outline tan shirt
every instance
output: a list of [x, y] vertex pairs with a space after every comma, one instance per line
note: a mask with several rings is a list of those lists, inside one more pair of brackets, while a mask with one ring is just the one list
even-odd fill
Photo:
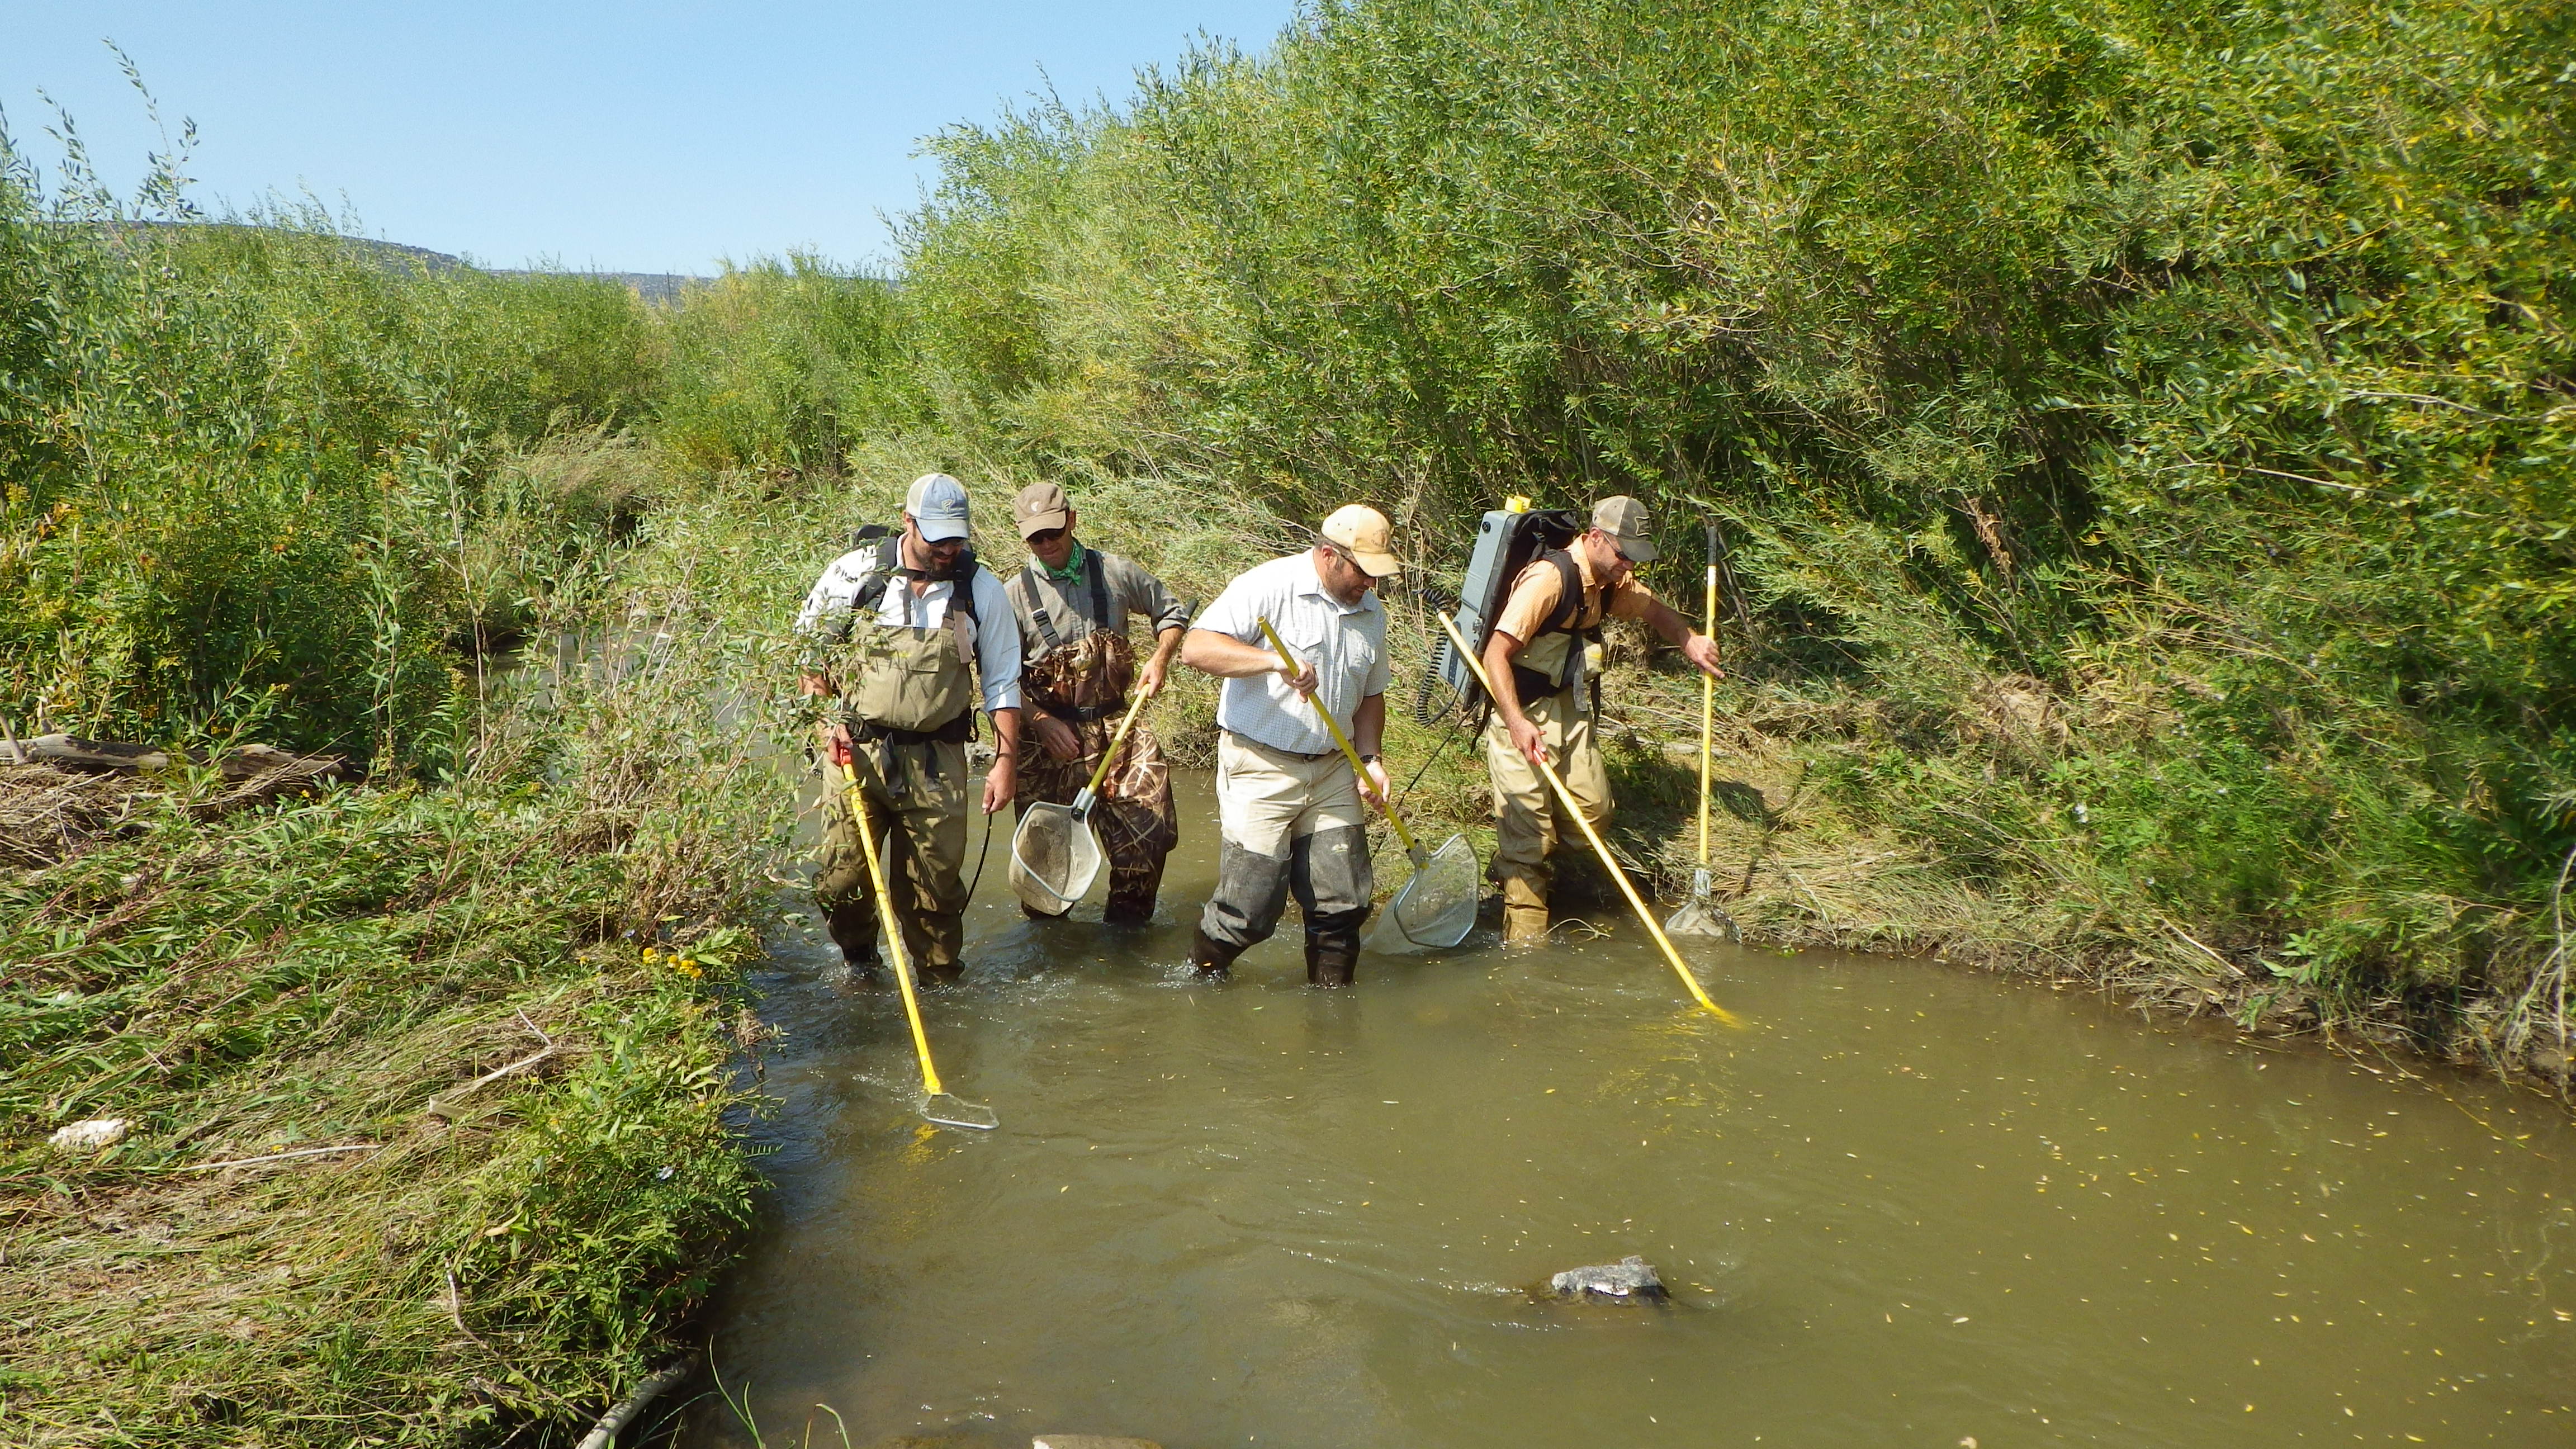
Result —
[[[1537, 637], [1557, 609], [1563, 594], [1562, 574], [1553, 563], [1541, 557], [1528, 564], [1514, 582], [1494, 626], [1497, 631], [1510, 634], [1527, 646], [1516, 658], [1516, 665], [1553, 676], [1559, 673], [1567, 650], [1576, 644], [1571, 633]], [[1596, 627], [1606, 615], [1637, 619], [1647, 618], [1656, 597], [1632, 576], [1613, 589], [1605, 591], [1580, 546], [1569, 549], [1585, 597], [1568, 627], [1578, 631]]]

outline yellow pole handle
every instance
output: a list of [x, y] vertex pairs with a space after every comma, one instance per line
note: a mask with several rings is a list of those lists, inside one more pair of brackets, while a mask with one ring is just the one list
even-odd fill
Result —
[[900, 926], [878, 856], [862, 792], [854, 769], [844, 769], [845, 800], [860, 838], [880, 917], [881, 939], [894, 965], [927, 1093], [935, 1097], [945, 1092], [936, 1072], [920, 1014], [911, 970], [903, 948]]
[[[1699, 866], [1704, 870], [1710, 865], [1710, 799], [1713, 745], [1713, 714], [1714, 680], [1703, 671], [1703, 736], [1700, 760], [1699, 799]], [[1710, 554], [1706, 570], [1706, 615], [1708, 636], [1714, 638], [1718, 606], [1718, 571], [1715, 553], [1715, 535], [1713, 525], [1710, 535]]]
[[1149, 696], [1139, 691], [1104, 751], [1100, 762], [1082, 793], [1088, 795], [1096, 795], [1118, 751]]
[[[1728, 1025], [1742, 1025], [1740, 1019], [1712, 1001], [1670, 941], [1553, 766], [1542, 760], [1534, 762], [1556, 795], [1566, 814], [1570, 815], [1600, 857], [1602, 863], [1697, 1004]], [[1445, 612], [1437, 615], [1458, 656], [1469, 664], [1490, 697], [1493, 691], [1485, 666]]]
[[[1307, 701], [1312, 705], [1358, 777], [1365, 779], [1365, 770], [1354, 747], [1318, 698]], [[1381, 798], [1380, 806], [1410, 856], [1419, 856], [1419, 849], [1390, 798]], [[1273, 649], [1292, 672], [1302, 667], [1264, 616], [1258, 619], [1259, 627]]]

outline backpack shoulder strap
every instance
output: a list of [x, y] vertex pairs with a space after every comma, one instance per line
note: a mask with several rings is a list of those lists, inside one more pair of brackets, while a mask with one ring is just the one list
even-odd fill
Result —
[[1051, 652], [1062, 644], [1047, 609], [1039, 603], [1038, 578], [1034, 564], [1025, 567], [1019, 579], [1028, 609], [1037, 632], [1047, 651]]
[[1105, 574], [1105, 567], [1100, 550], [1087, 550], [1087, 579], [1091, 596], [1091, 621], [1095, 628], [1106, 631], [1111, 625], [1110, 600]]
[[1542, 558], [1556, 567], [1560, 576], [1560, 598], [1539, 633], [1566, 632], [1579, 615], [1583, 604], [1583, 590], [1579, 571], [1568, 550], [1552, 549], [1543, 553]]
[[873, 614], [883, 599], [892, 574], [899, 570], [898, 540], [888, 537], [877, 549], [874, 563], [852, 598], [850, 611], [854, 614]]

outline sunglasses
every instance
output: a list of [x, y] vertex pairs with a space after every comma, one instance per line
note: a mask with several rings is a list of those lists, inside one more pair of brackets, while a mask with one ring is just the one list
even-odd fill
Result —
[[1060, 527], [1041, 531], [1026, 536], [1024, 540], [1027, 545], [1042, 547], [1051, 546], [1065, 537], [1067, 532], [1065, 528]]

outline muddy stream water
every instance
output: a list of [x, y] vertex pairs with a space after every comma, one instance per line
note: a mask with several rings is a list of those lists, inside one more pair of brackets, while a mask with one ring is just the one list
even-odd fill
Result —
[[[854, 1442], [1021, 1446], [1044, 1431], [1139, 1435], [1167, 1445], [1410, 1446], [2576, 1444], [2576, 1133], [2550, 1102], [2415, 1064], [2357, 1062], [1922, 961], [1686, 945], [1740, 1031], [1696, 1016], [1632, 922], [1549, 949], [1503, 953], [1485, 932], [1443, 958], [1364, 961], [1354, 992], [1306, 990], [1294, 921], [1214, 989], [1186, 982], [1188, 926], [1213, 877], [1213, 804], [1204, 778], [1182, 779], [1184, 832], [1153, 929], [1104, 933], [1094, 904], [1063, 925], [1024, 922], [1004, 885], [1005, 834], [969, 917], [970, 980], [929, 1000], [929, 1029], [951, 1089], [999, 1111], [992, 1135], [926, 1127], [900, 1004], [890, 984], [835, 989], [825, 937], [787, 928], [760, 989], [785, 1038], [767, 1048], [771, 1193], [762, 1236], [719, 1307], [716, 1362], [770, 1444], [839, 1441], [820, 1403], [840, 1413]], [[1528, 1291], [1555, 1271], [1637, 1253], [1659, 1267], [1674, 1296], [1663, 1308], [1552, 1303]], [[753, 1443], [734, 1416], [702, 1406], [692, 1443]]]

